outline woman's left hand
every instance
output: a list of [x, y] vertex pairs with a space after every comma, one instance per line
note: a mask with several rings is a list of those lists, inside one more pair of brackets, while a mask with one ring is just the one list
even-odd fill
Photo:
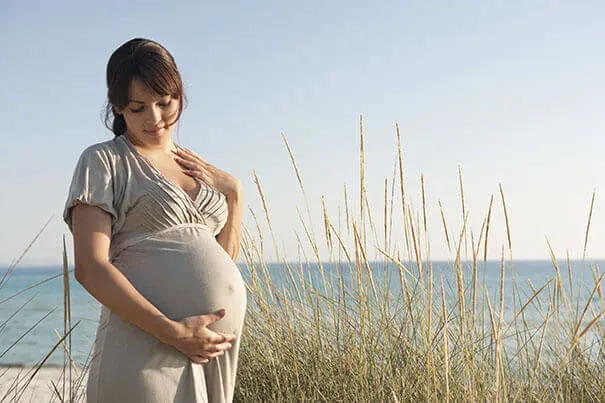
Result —
[[193, 152], [182, 147], [178, 147], [176, 153], [175, 159], [184, 169], [186, 174], [196, 177], [205, 182], [227, 196], [235, 195], [241, 192], [242, 188], [241, 182], [233, 176], [221, 170], [210, 164]]

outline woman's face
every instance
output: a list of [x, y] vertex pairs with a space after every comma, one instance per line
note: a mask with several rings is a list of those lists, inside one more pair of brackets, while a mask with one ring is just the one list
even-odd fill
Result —
[[171, 135], [174, 125], [172, 125], [178, 115], [179, 105], [179, 99], [172, 98], [171, 96], [161, 96], [151, 90], [143, 83], [137, 79], [133, 79], [130, 84], [129, 95], [129, 102], [124, 109], [119, 112], [124, 116], [129, 134], [143, 141], [147, 138], [157, 138]]

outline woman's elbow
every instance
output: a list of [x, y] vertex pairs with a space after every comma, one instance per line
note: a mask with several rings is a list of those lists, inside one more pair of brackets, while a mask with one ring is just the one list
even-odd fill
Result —
[[74, 276], [76, 280], [77, 281], [82, 284], [84, 282], [85, 274], [86, 271], [83, 264], [76, 264], [74, 268]]
[[76, 261], [74, 268], [74, 276], [76, 280], [80, 283], [84, 285], [90, 274], [91, 268], [94, 264], [93, 262], [89, 261], [82, 261], [80, 262]]

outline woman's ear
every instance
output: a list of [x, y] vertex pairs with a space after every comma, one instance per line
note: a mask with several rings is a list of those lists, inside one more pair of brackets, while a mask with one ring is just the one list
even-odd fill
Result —
[[112, 107], [114, 114], [119, 115], [121, 116], [122, 114], [123, 113], [116, 108], [117, 107], [112, 106]]

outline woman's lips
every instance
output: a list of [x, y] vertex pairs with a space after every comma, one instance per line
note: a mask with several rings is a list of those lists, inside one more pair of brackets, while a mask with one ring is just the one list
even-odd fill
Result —
[[159, 129], [149, 130], [144, 130], [145, 133], [152, 134], [156, 134], [156, 135], [161, 133], [161, 131], [165, 129], [161, 128], [157, 128]]

